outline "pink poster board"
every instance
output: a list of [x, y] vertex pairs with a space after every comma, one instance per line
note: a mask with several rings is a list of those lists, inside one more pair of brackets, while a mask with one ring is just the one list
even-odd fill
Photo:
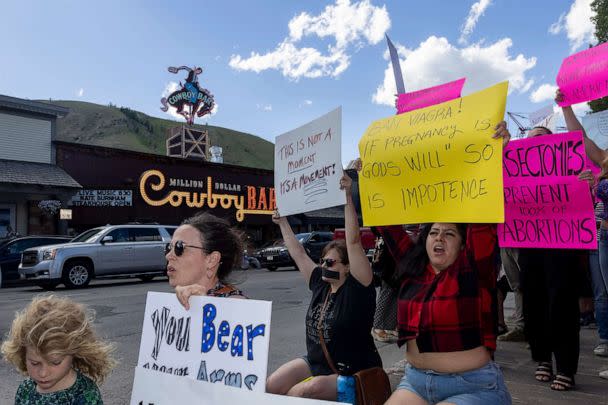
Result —
[[558, 86], [564, 95], [564, 100], [558, 104], [562, 107], [598, 99], [608, 95], [608, 43], [607, 43], [576, 53], [564, 59], [558, 73], [556, 81]]
[[461, 97], [461, 92], [466, 78], [461, 78], [461, 79], [447, 83], [432, 87], [409, 93], [399, 94], [397, 104], [398, 114], [438, 104]]
[[511, 141], [504, 150], [503, 169], [505, 208], [505, 224], [498, 224], [499, 243], [500, 247], [590, 249], [597, 249], [597, 238], [592, 199], [588, 184], [577, 179], [578, 174], [585, 169], [587, 160], [581, 131], [572, 132]]

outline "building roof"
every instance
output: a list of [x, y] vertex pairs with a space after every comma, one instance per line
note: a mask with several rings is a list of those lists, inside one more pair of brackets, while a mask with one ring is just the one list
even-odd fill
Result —
[[2, 95], [0, 95], [0, 108], [4, 108], [12, 110], [40, 114], [57, 117], [65, 117], [69, 112], [68, 108], [48, 103], [23, 99]]
[[83, 187], [61, 168], [55, 165], [51, 164], [18, 161], [6, 160], [0, 160], [0, 172], [2, 175], [0, 178], [0, 183], [6, 183], [49, 186], [78, 189]]

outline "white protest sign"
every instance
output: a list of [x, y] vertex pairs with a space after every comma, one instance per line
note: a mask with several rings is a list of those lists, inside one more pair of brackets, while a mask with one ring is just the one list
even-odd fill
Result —
[[593, 140], [601, 149], [608, 149], [608, 109], [603, 111], [587, 115], [582, 118], [582, 124], [589, 138]]
[[346, 204], [345, 192], [339, 189], [339, 181], [343, 173], [341, 159], [341, 106], [325, 115], [298, 128], [277, 137], [275, 141], [275, 153], [274, 178], [277, 206], [281, 216], [296, 214]]
[[252, 392], [228, 386], [193, 380], [156, 372], [139, 367], [136, 367], [130, 405], [172, 405], [176, 404], [185, 405], [191, 404], [202, 405], [237, 404], [262, 405], [312, 405], [316, 404], [323, 405], [340, 404], [337, 402], [307, 399], [276, 395], [259, 392]]
[[190, 310], [186, 312], [173, 293], [148, 292], [141, 338], [138, 366], [147, 369], [168, 374], [217, 383], [259, 392], [265, 392], [270, 334], [271, 302], [252, 300], [199, 296], [190, 298]]
[[529, 114], [530, 127], [534, 127], [542, 124], [540, 124], [540, 123], [551, 115], [553, 114], [553, 107], [552, 105], [548, 105], [540, 109]]

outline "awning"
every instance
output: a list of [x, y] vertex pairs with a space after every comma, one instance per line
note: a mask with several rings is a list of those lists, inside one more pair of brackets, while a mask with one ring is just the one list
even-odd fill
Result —
[[0, 160], [0, 183], [4, 183], [28, 185], [50, 186], [60, 188], [80, 189], [82, 186], [61, 168], [55, 165], [51, 164], [18, 161], [6, 160]]

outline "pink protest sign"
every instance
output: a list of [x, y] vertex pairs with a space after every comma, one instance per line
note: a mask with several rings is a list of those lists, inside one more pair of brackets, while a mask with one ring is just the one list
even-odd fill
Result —
[[505, 223], [498, 225], [499, 243], [500, 247], [588, 249], [597, 249], [596, 228], [593, 207], [589, 186], [586, 182], [578, 180], [577, 176], [585, 167], [587, 162], [581, 131], [562, 134], [547, 135], [512, 141], [504, 149], [503, 166], [505, 213]]
[[558, 86], [564, 95], [564, 100], [558, 104], [563, 107], [578, 103], [594, 100], [608, 95], [608, 43], [607, 43], [576, 53], [564, 59], [560, 68], [556, 81]]
[[452, 100], [461, 97], [461, 92], [466, 78], [463, 78], [458, 80], [432, 87], [409, 93], [399, 94], [397, 104], [398, 114], [422, 108]]

